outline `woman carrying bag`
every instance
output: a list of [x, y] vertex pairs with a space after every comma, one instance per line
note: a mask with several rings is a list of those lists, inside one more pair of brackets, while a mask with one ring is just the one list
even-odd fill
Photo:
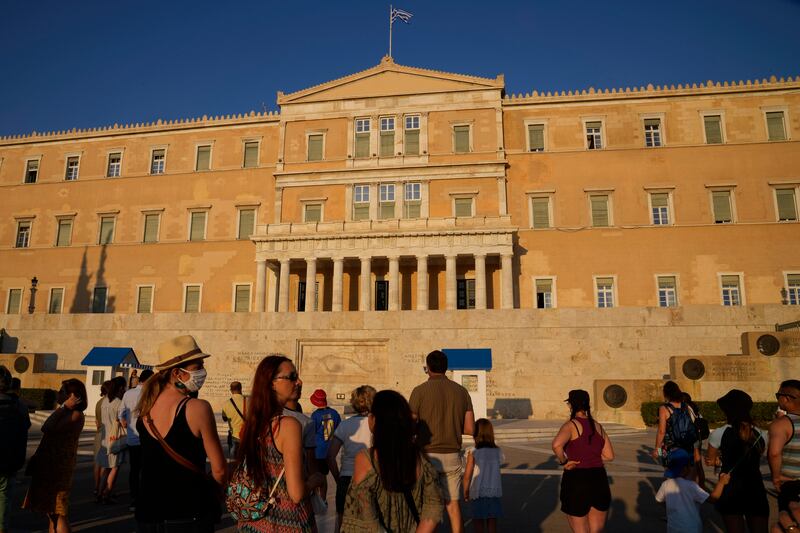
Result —
[[113, 490], [120, 466], [126, 462], [126, 438], [119, 438], [127, 433], [120, 426], [118, 419], [122, 406], [121, 399], [125, 391], [126, 379], [118, 376], [109, 381], [106, 398], [102, 403], [100, 408], [101, 418], [101, 445], [95, 459], [101, 468], [100, 481], [98, 486], [97, 503], [116, 503], [112, 495]]

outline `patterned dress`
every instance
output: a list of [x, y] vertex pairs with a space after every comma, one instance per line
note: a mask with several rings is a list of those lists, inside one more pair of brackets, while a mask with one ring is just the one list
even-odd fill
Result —
[[[238, 527], [240, 532], [249, 533], [316, 533], [317, 529], [314, 512], [309, 497], [305, 497], [298, 505], [291, 500], [284, 476], [275, 490], [276, 504], [262, 520], [251, 522], [239, 522]], [[283, 455], [276, 448], [272, 433], [268, 432], [263, 439], [261, 448], [263, 452], [262, 463], [266, 471], [266, 480], [264, 493], [265, 498], [284, 466]]]

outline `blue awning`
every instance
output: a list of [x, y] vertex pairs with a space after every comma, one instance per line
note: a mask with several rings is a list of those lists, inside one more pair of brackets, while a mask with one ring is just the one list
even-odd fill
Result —
[[492, 358], [491, 349], [485, 348], [479, 349], [443, 349], [442, 351], [447, 355], [448, 361], [448, 370], [491, 370], [492, 366]]
[[84, 366], [121, 366], [125, 363], [138, 365], [139, 363], [137, 356], [131, 347], [94, 347], [84, 358], [80, 364]]

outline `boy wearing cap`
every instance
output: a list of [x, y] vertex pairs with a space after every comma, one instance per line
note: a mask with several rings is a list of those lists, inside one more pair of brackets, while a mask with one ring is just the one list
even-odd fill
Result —
[[718, 500], [730, 478], [729, 474], [721, 473], [718, 482], [710, 495], [690, 479], [693, 471], [693, 467], [689, 453], [683, 449], [676, 449], [670, 453], [669, 460], [665, 474], [666, 479], [662, 484], [655, 497], [657, 502], [666, 504], [668, 533], [702, 533], [703, 525], [699, 509], [700, 504], [706, 501], [713, 502]]
[[328, 406], [326, 392], [322, 389], [315, 390], [310, 399], [311, 403], [317, 408], [311, 415], [312, 422], [316, 438], [315, 457], [318, 471], [326, 476], [326, 480], [321, 489], [321, 496], [327, 494], [327, 475], [329, 471], [327, 460], [328, 451], [334, 432], [340, 423], [341, 418], [337, 411]]

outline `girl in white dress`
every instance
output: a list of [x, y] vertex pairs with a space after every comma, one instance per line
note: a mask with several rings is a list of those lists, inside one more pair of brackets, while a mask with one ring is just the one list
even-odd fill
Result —
[[497, 519], [502, 516], [502, 488], [500, 467], [504, 459], [501, 449], [495, 444], [493, 427], [489, 419], [481, 418], [475, 422], [474, 439], [475, 447], [467, 450], [467, 460], [463, 480], [464, 500], [470, 502], [474, 526], [476, 533], [495, 533], [497, 529]]

